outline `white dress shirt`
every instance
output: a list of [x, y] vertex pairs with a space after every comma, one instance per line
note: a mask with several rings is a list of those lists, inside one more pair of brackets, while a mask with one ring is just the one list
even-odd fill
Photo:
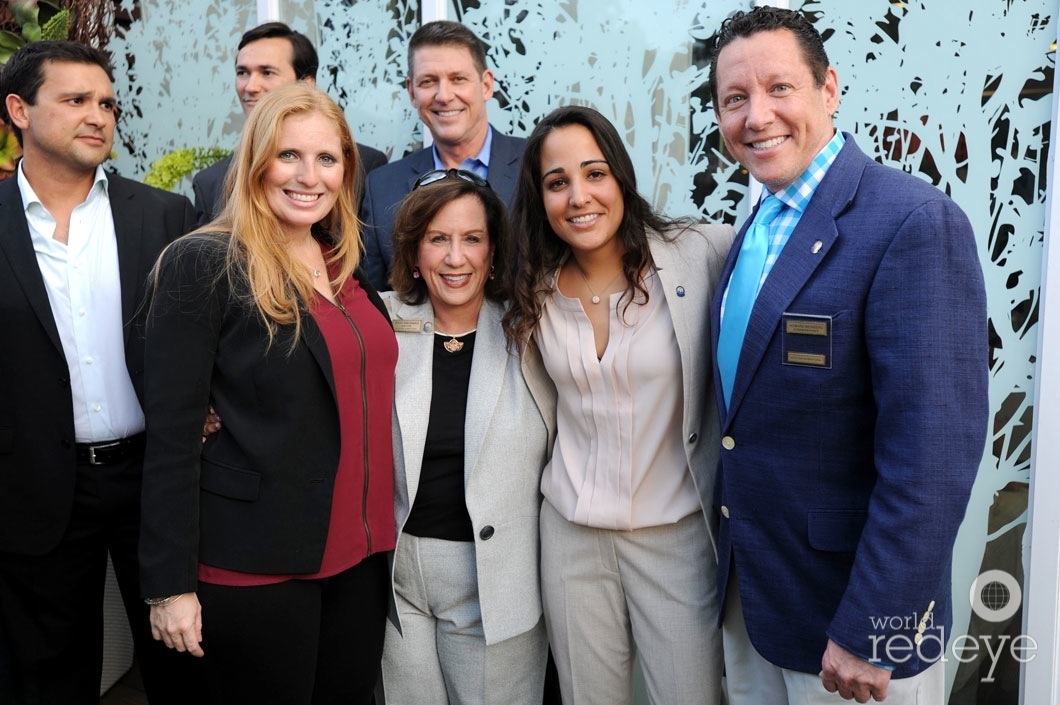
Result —
[[71, 214], [67, 245], [54, 239], [56, 221], [43, 205], [26, 178], [20, 162], [17, 176], [33, 246], [69, 370], [76, 442], [99, 442], [123, 438], [144, 431], [144, 417], [126, 366], [117, 244], [109, 198], [107, 177], [101, 166], [97, 168], [93, 185], [85, 201], [76, 207]]

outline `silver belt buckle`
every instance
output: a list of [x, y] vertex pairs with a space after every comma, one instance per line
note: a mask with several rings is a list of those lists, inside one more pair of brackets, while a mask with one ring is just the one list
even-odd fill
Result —
[[121, 441], [116, 441], [109, 443], [89, 446], [89, 465], [102, 465], [103, 461], [97, 461], [95, 454], [97, 450], [110, 449], [119, 446]]

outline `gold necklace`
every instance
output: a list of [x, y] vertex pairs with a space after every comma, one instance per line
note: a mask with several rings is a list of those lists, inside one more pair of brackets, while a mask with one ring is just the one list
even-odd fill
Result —
[[[600, 304], [601, 298], [592, 288], [587, 277], [577, 261], [574, 261], [574, 265], [584, 282], [591, 295], [590, 299], [592, 304]], [[623, 270], [620, 269], [611, 279], [603, 288], [605, 292], [612, 286], [619, 276], [623, 274]]]
[[476, 331], [477, 328], [461, 334], [452, 334], [452, 335], [435, 330], [435, 333], [443, 338], [449, 336], [450, 340], [443, 341], [443, 346], [446, 351], [452, 354], [460, 351], [464, 347], [464, 343], [456, 338], [460, 337], [464, 337]]

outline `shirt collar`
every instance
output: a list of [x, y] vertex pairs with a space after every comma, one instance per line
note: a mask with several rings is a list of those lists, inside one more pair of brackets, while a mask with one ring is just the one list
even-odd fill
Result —
[[[27, 212], [32, 204], [36, 204], [44, 210], [43, 204], [25, 176], [23, 168], [23, 160], [19, 160], [16, 172], [17, 181], [23, 204], [23, 210]], [[108, 180], [102, 165], [98, 165], [95, 171], [93, 184], [87, 197], [86, 202], [92, 199], [95, 193], [100, 193], [104, 195], [108, 194]]]
[[804, 172], [791, 185], [773, 194], [786, 205], [797, 210], [802, 213], [844, 144], [845, 140], [842, 131], [836, 130], [834, 135], [818, 153]]
[[[488, 126], [487, 134], [482, 147], [476, 156], [465, 159], [459, 166], [460, 169], [471, 171], [484, 178], [488, 178], [487, 174], [491, 156], [493, 131], [492, 126]], [[432, 146], [432, 152], [435, 169], [442, 170], [446, 168], [440, 158], [436, 146]]]

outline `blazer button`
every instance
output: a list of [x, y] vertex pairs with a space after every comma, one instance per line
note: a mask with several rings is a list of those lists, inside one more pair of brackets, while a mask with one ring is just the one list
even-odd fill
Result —
[[736, 445], [735, 441], [732, 437], [727, 435], [723, 437], [721, 442], [724, 449], [729, 450], [733, 450]]
[[691, 443], [695, 443], [698, 439], [698, 434], [696, 433], [691, 433], [688, 438], [688, 442]]
[[480, 530], [479, 536], [483, 540], [489, 540], [493, 536], [495, 532], [494, 527], [488, 525]]
[[727, 519], [729, 518], [729, 511], [726, 505], [722, 505], [721, 508], [721, 513], [724, 518]]

